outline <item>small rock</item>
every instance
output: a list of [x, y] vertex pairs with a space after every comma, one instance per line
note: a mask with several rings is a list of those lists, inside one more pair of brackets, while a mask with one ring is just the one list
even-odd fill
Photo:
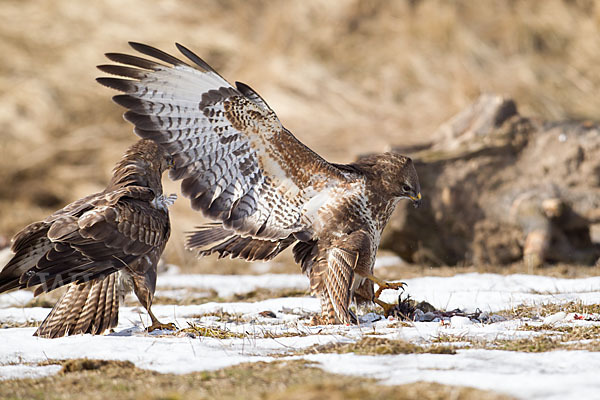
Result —
[[421, 321], [427, 322], [434, 321], [437, 317], [438, 321], [435, 322], [439, 322], [439, 319], [433, 312], [425, 312], [421, 318]]
[[374, 313], [368, 313], [364, 315], [358, 318], [361, 323], [370, 323], [378, 321], [382, 319], [382, 316], [378, 314]]
[[550, 324], [548, 325], [554, 324], [565, 319], [566, 315], [566, 313], [562, 311], [561, 311], [554, 314], [547, 316], [543, 319], [543, 324]]
[[480, 313], [477, 319], [482, 323], [486, 323], [489, 322], [490, 318], [490, 316], [488, 312], [486, 311]]
[[413, 319], [415, 321], [421, 322], [423, 321], [423, 317], [425, 313], [419, 309], [414, 310]]
[[489, 322], [492, 323], [502, 322], [507, 320], [508, 319], [500, 315], [495, 314], [489, 316]]
[[263, 311], [259, 313], [259, 315], [268, 318], [276, 318], [276, 314], [273, 312], [269, 310], [265, 311]]

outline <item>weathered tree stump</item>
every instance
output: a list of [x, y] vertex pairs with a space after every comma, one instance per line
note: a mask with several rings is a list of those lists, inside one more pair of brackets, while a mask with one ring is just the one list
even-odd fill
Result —
[[534, 268], [546, 262], [563, 262], [593, 265], [600, 255], [600, 203], [600, 125], [587, 122], [546, 122], [521, 116], [512, 100], [493, 95], [483, 95], [473, 104], [438, 129], [431, 144], [413, 148], [398, 147], [394, 150], [413, 157], [421, 181], [424, 207], [416, 210], [401, 201], [384, 234], [381, 247], [394, 251], [407, 261], [435, 265], [478, 264], [506, 264], [522, 260]]

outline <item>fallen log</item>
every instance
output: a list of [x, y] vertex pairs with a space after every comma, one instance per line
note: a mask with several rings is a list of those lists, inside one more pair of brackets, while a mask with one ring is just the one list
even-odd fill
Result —
[[563, 262], [581, 264], [594, 264], [600, 256], [600, 126], [594, 123], [574, 121], [552, 122], [521, 116], [514, 101], [497, 95], [483, 95], [477, 101], [439, 128], [431, 143], [413, 148], [396, 147], [392, 150], [411, 156], [419, 173], [425, 206], [417, 210], [400, 202], [382, 238], [382, 248], [393, 251], [409, 262], [433, 265], [482, 264], [507, 264], [522, 260], [533, 268], [548, 262]]

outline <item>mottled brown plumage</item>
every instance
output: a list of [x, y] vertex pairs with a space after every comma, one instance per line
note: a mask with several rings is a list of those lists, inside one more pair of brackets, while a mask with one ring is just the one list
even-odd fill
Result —
[[150, 311], [156, 280], [156, 266], [170, 234], [168, 207], [175, 199], [162, 197], [161, 173], [169, 166], [170, 157], [151, 140], [141, 140], [130, 148], [116, 166], [111, 180], [105, 190], [73, 202], [42, 221], [31, 224], [15, 235], [12, 244], [13, 257], [0, 273], [0, 291], [36, 287], [35, 295], [69, 284], [68, 289], [36, 332], [41, 337], [58, 337], [71, 334], [86, 333], [99, 334], [117, 325], [119, 305], [127, 292], [133, 288], [139, 300], [148, 311], [154, 323], [160, 324]]
[[182, 179], [182, 193], [191, 199], [191, 206], [216, 222], [199, 228], [189, 236], [187, 246], [205, 256], [212, 253], [249, 260], [269, 260], [296, 242], [293, 250], [296, 260], [310, 279], [312, 292], [322, 299], [322, 323], [350, 322], [349, 305], [355, 292], [360, 300], [373, 300], [373, 266], [381, 232], [399, 199], [408, 198], [418, 203], [421, 195], [417, 175], [411, 160], [401, 155], [387, 153], [366, 158], [350, 165], [336, 165], [326, 161], [304, 145], [287, 130], [264, 100], [248, 86], [238, 82], [234, 88], [205, 62], [183, 46], [177, 45], [182, 54], [190, 60], [190, 64], [152, 47], [137, 43], [130, 43], [134, 49], [152, 59], [117, 53], [106, 54], [109, 59], [123, 65], [100, 65], [99, 70], [124, 78], [98, 78], [99, 83], [125, 93], [114, 97], [115, 102], [129, 109], [124, 117], [134, 124], [137, 135], [155, 141], [173, 157], [175, 168], [169, 172], [172, 179]]

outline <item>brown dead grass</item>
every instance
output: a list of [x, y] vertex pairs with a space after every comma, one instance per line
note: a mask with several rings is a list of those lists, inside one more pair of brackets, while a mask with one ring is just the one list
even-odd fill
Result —
[[244, 364], [220, 370], [181, 375], [165, 374], [138, 369], [129, 362], [88, 360], [70, 360], [63, 362], [63, 371], [59, 375], [46, 378], [5, 381], [0, 387], [0, 397], [4, 399], [80, 399], [83, 392], [86, 399], [194, 399], [301, 400], [323, 399], [344, 400], [373, 398], [398, 399], [445, 399], [449, 398], [472, 399], [507, 399], [511, 397], [476, 389], [420, 382], [402, 386], [379, 386], [374, 380], [330, 374], [303, 361], [296, 361]]
[[[526, 352], [542, 352], [558, 350], [584, 350], [596, 352], [600, 351], [600, 325], [587, 325], [583, 326], [542, 324], [532, 322], [522, 325], [519, 330], [534, 332], [531, 336], [499, 339], [484, 339], [462, 335], [442, 334], [432, 340], [433, 344], [448, 344], [460, 342], [462, 348], [470, 348]], [[562, 311], [567, 313], [590, 314], [600, 313], [600, 304], [585, 305], [580, 302], [571, 302], [563, 304], [550, 304], [535, 306], [527, 306], [523, 305], [496, 313], [511, 319], [538, 319]]]
[[424, 346], [417, 345], [413, 343], [397, 339], [390, 339], [368, 336], [366, 336], [355, 342], [342, 342], [330, 343], [322, 345], [315, 345], [297, 352], [300, 354], [341, 353], [352, 353], [360, 355], [379, 355], [402, 354], [422, 354], [426, 353], [437, 354], [456, 354], [456, 351], [450, 347], [436, 344]]
[[39, 321], [30, 320], [22, 322], [17, 322], [9, 320], [4, 320], [0, 321], [0, 329], [13, 328], [35, 327], [39, 327], [40, 323]]
[[587, 305], [579, 302], [572, 302], [555, 304], [553, 303], [536, 305], [532, 306], [528, 305], [520, 305], [508, 310], [501, 311], [497, 313], [511, 319], [536, 318], [540, 318], [560, 312], [584, 314], [593, 314], [600, 313], [600, 304]]
[[523, 352], [542, 352], [558, 350], [583, 350], [596, 352], [600, 351], [600, 326], [570, 326], [568, 327], [546, 327], [547, 330], [540, 329], [541, 334], [519, 339], [503, 339], [485, 343], [476, 341], [468, 347]]
[[[596, 2], [551, 0], [540, 2], [490, 2], [427, 0], [390, 2], [381, 0], [308, 1], [292, 2], [191, 0], [146, 2], [131, 0], [126, 8], [117, 0], [87, 3], [68, 1], [3, 0], [0, 4], [0, 143], [0, 235], [4, 241], [25, 225], [45, 216], [73, 200], [103, 188], [117, 159], [135, 138], [121, 116], [122, 110], [108, 100], [114, 93], [95, 84], [96, 64], [104, 63], [103, 52], [127, 50], [126, 40], [144, 41], [173, 52], [175, 40], [189, 46], [231, 80], [245, 81], [258, 90], [278, 113], [285, 125], [310, 147], [334, 162], [349, 162], [359, 153], [385, 150], [390, 145], [423, 143], [437, 126], [473, 100], [480, 92], [496, 92], [515, 97], [523, 113], [553, 119], [571, 117], [596, 118], [600, 106], [598, 65], [600, 61], [600, 41], [590, 39], [600, 36], [600, 6]], [[227, 262], [200, 261], [183, 250], [184, 233], [202, 221], [182, 198], [172, 208], [173, 234], [165, 254], [169, 262], [192, 268], [199, 266], [217, 272], [227, 268]], [[178, 185], [166, 180], [166, 193], [178, 192]]]
[[182, 329], [182, 331], [190, 334], [195, 337], [208, 337], [220, 339], [243, 338], [247, 336], [243, 334], [237, 333], [230, 330], [216, 327], [205, 326], [198, 324], [192, 323], [188, 323], [188, 327]]

